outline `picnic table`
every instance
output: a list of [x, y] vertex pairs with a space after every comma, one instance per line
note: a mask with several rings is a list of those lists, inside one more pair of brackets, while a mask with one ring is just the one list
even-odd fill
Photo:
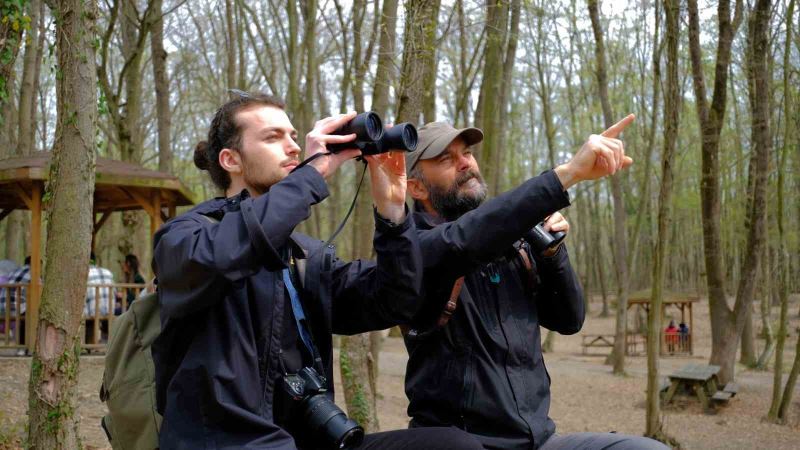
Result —
[[593, 347], [604, 347], [613, 348], [614, 344], [614, 335], [586, 334], [582, 336], [582, 350], [583, 354], [587, 354], [588, 348]]
[[714, 403], [723, 403], [727, 401], [736, 394], [737, 388], [734, 383], [728, 383], [721, 391], [719, 388], [717, 375], [720, 370], [719, 366], [714, 365], [692, 364], [688, 364], [672, 374], [668, 375], [669, 381], [669, 386], [664, 397], [664, 403], [669, 403], [678, 391], [693, 393], [699, 400], [706, 411], [711, 410]]
[[[615, 334], [583, 334], [581, 345], [583, 354], [588, 354], [589, 348], [614, 348]], [[631, 356], [635, 356], [644, 353], [646, 348], [646, 336], [629, 331], [626, 335], [626, 355]], [[642, 351], [637, 350], [641, 344]]]

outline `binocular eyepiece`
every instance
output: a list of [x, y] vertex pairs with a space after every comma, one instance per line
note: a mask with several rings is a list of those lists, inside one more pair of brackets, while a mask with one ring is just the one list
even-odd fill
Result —
[[396, 125], [388, 129], [384, 129], [383, 123], [379, 115], [373, 112], [365, 112], [360, 114], [331, 134], [340, 135], [356, 134], [356, 138], [353, 142], [327, 145], [327, 149], [333, 153], [348, 149], [356, 148], [362, 151], [362, 155], [371, 155], [383, 153], [393, 150], [400, 150], [410, 152], [416, 149], [418, 137], [416, 127], [410, 123], [404, 123]]

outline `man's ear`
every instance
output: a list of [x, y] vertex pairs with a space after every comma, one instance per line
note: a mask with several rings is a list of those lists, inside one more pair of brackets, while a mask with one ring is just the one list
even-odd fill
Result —
[[413, 178], [407, 180], [407, 191], [413, 200], [423, 201], [429, 199], [429, 192], [426, 186], [418, 179]]
[[242, 173], [242, 165], [241, 156], [239, 152], [228, 148], [225, 148], [220, 151], [218, 158], [218, 161], [221, 167], [228, 172], [233, 173]]

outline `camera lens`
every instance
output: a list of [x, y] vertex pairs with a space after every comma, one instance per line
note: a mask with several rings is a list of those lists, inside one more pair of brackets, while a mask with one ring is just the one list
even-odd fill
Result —
[[338, 448], [344, 449], [357, 447], [362, 443], [364, 436], [364, 432], [361, 427], [357, 427], [348, 430], [342, 438], [341, 442], [338, 443]]
[[305, 415], [311, 431], [327, 442], [333, 442], [336, 448], [348, 448], [357, 446], [363, 441], [364, 431], [354, 420], [348, 418], [344, 412], [323, 394], [317, 394], [307, 399], [305, 407]]

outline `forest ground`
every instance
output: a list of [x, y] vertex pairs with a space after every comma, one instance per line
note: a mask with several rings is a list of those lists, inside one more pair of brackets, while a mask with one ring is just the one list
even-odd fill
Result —
[[[550, 414], [556, 423], [558, 432], [605, 431], [642, 435], [645, 425], [646, 357], [628, 357], [627, 377], [612, 376], [609, 366], [604, 365], [606, 349], [592, 349], [596, 355], [582, 355], [580, 334], [612, 334], [614, 329], [614, 315], [607, 318], [598, 317], [601, 304], [595, 300], [582, 332], [572, 336], [557, 336], [555, 343], [555, 352], [544, 355], [552, 381], [552, 401]], [[772, 371], [757, 371], [738, 365], [736, 375], [739, 391], [726, 407], [721, 408], [716, 415], [704, 414], [695, 400], [681, 397], [664, 411], [664, 424], [666, 432], [676, 438], [687, 449], [796, 449], [800, 438], [800, 387], [796, 387], [788, 425], [774, 425], [761, 420], [769, 408], [773, 379]], [[0, 449], [20, 447], [25, 430], [30, 357], [0, 357]], [[405, 428], [407, 424], [406, 408], [408, 403], [403, 390], [403, 379], [407, 357], [401, 338], [386, 338], [381, 356], [379, 385], [381, 393], [378, 403], [379, 419], [382, 430]], [[103, 356], [85, 356], [81, 360], [78, 400], [83, 443], [87, 449], [111, 448], [98, 424], [106, 408], [99, 400], [98, 393], [103, 367]], [[688, 363], [707, 363], [710, 352], [710, 328], [707, 299], [695, 303], [695, 355], [691, 357], [666, 357], [660, 359], [660, 373], [664, 375]], [[787, 374], [793, 360], [800, 318], [797, 314], [800, 303], [800, 295], [793, 295], [790, 308], [791, 324], [784, 358]], [[344, 405], [337, 367], [337, 404]], [[756, 307], [754, 313], [755, 330], [760, 330], [760, 318]], [[777, 318], [779, 308], [773, 308], [773, 318]], [[763, 340], [758, 339], [757, 348], [763, 347]], [[677, 320], [681, 319], [673, 312], [667, 311]]]

